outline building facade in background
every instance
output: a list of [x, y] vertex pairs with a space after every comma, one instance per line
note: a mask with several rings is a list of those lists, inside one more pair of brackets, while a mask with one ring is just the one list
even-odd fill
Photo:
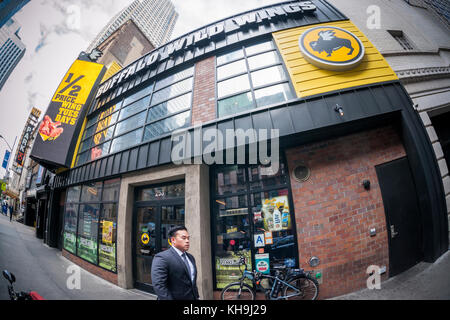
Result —
[[26, 5], [30, 0], [4, 0], [0, 2], [0, 28], [19, 11], [22, 7]]
[[[185, 224], [191, 235], [190, 251], [196, 258], [198, 270], [197, 283], [202, 299], [213, 299], [225, 285], [239, 278], [239, 255], [245, 255], [249, 269], [267, 272], [279, 265], [296, 266], [311, 270], [321, 283], [320, 298], [332, 297], [367, 287], [368, 266], [379, 265], [383, 281], [408, 269], [420, 261], [433, 262], [449, 249], [446, 175], [429, 130], [418, 113], [416, 92], [424, 92], [446, 110], [445, 87], [432, 91], [428, 80], [443, 86], [448, 77], [442, 69], [432, 77], [419, 79], [422, 87], [414, 91], [401, 72], [431, 62], [439, 66], [448, 62], [448, 34], [426, 9], [411, 6], [403, 0], [376, 2], [382, 14], [382, 24], [376, 29], [367, 28], [367, 7], [373, 2], [315, 0], [310, 2], [289, 1], [238, 14], [197, 29], [153, 50], [124, 68], [94, 89], [96, 96], [89, 108], [73, 154], [72, 166], [57, 172], [52, 182], [47, 227], [62, 234], [62, 254], [89, 271], [123, 288], [137, 288], [152, 292], [151, 265], [155, 254], [169, 248], [168, 231], [174, 225]], [[263, 152], [252, 162], [254, 143], [263, 144], [271, 130], [277, 130], [279, 147], [270, 154], [280, 156], [268, 165]], [[408, 21], [421, 21], [422, 33], [412, 34]], [[419, 47], [413, 54], [407, 51], [410, 39]], [[235, 156], [240, 149], [245, 151], [244, 161], [238, 163]]]
[[20, 26], [17, 22], [10, 18], [0, 29], [0, 91], [3, 86], [12, 72], [24, 55], [26, 49], [24, 44], [19, 36]]
[[88, 48], [87, 52], [91, 51], [105, 41], [109, 37], [122, 25], [126, 22], [131, 19], [151, 43], [153, 47], [161, 46], [169, 40], [178, 17], [178, 13], [174, 10], [176, 9], [170, 0], [134, 0], [129, 6], [125, 8], [114, 17], [110, 21], [102, 30]]

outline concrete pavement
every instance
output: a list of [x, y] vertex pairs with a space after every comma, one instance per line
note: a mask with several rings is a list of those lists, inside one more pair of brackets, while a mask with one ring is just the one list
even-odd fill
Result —
[[[116, 286], [80, 268], [80, 289], [68, 289], [67, 284], [68, 277], [74, 273], [67, 273], [68, 268], [75, 265], [70, 261], [62, 256], [60, 251], [43, 244], [42, 240], [36, 238], [34, 229], [14, 221], [10, 222], [8, 217], [0, 214], [0, 271], [7, 269], [16, 276], [15, 291], [36, 291], [47, 300], [154, 300], [155, 296], [136, 290], [126, 290]], [[6, 280], [0, 275], [0, 301], [9, 299]]]

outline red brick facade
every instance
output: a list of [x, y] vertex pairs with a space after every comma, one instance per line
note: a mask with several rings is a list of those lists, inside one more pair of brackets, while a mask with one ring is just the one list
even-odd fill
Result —
[[191, 124], [193, 125], [213, 120], [216, 118], [215, 105], [216, 105], [215, 96], [215, 56], [199, 61], [195, 66], [195, 75], [193, 95], [192, 119]]
[[118, 283], [117, 274], [108, 271], [92, 264], [82, 259], [63, 249], [62, 250], [62, 255], [71, 261], [85, 270], [112, 283], [116, 285], [118, 285]]
[[[370, 265], [386, 266], [387, 272], [381, 277], [382, 281], [388, 278], [389, 260], [388, 237], [384, 207], [376, 173], [375, 166], [406, 156], [400, 137], [391, 126], [289, 149], [286, 153], [290, 175], [295, 212], [300, 265], [307, 270], [321, 271], [323, 275], [319, 298], [323, 299], [365, 288], [368, 276], [365, 272]], [[310, 169], [310, 178], [304, 182], [299, 182], [293, 178], [293, 170], [298, 163], [305, 163]], [[311, 268], [308, 263], [311, 256], [318, 256], [321, 263], [315, 268]], [[361, 184], [366, 179], [371, 181], [371, 189], [367, 192]], [[370, 238], [369, 229], [376, 228], [377, 235]]]

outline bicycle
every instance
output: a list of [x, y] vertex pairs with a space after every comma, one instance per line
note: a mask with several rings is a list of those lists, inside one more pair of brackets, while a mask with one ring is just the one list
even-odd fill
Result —
[[[315, 300], [319, 292], [319, 285], [316, 279], [311, 276], [309, 272], [306, 272], [302, 269], [294, 269], [283, 266], [274, 267], [274, 276], [263, 274], [254, 270], [248, 272], [245, 259], [242, 255], [239, 260], [239, 268], [242, 275], [238, 281], [229, 284], [222, 289], [221, 296], [221, 300], [255, 300], [257, 291], [262, 290], [265, 294], [266, 300]], [[261, 284], [262, 279], [269, 279], [269, 283], [272, 282], [270, 289], [264, 288]], [[247, 279], [252, 281], [253, 287], [243, 281]], [[244, 271], [240, 270], [243, 264], [245, 267]], [[282, 292], [281, 296], [278, 295]]]

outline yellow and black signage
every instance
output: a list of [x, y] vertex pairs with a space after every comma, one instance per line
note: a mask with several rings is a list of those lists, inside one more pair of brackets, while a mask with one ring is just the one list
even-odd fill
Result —
[[385, 59], [360, 30], [351, 22], [346, 20], [299, 27], [288, 29], [273, 33], [275, 41], [281, 53], [294, 87], [299, 98], [347, 88], [398, 79], [395, 73], [390, 67]]
[[80, 129], [88, 108], [92, 95], [93, 88], [97, 86], [105, 72], [104, 66], [96, 63], [80, 60], [76, 60], [64, 77], [53, 96], [50, 104], [42, 122], [39, 128], [39, 135], [36, 139], [31, 155], [31, 157], [42, 162], [58, 167], [69, 167]]

